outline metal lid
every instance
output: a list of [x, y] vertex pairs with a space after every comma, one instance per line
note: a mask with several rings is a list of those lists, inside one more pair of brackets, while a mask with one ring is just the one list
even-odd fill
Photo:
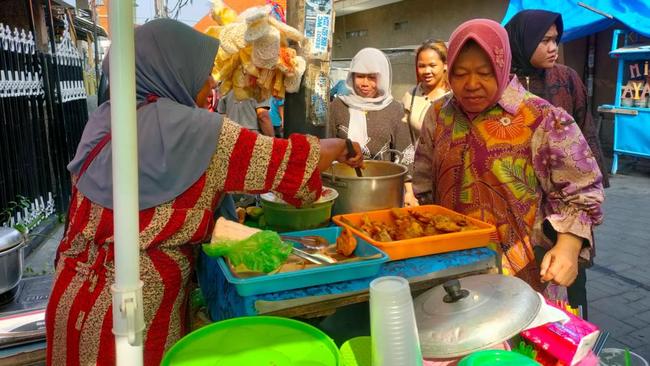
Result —
[[531, 287], [519, 278], [500, 275], [488, 274], [467, 277], [449, 281], [426, 292], [415, 299], [414, 306], [422, 353], [425, 358], [448, 358], [461, 356], [496, 345], [514, 336], [527, 327], [535, 318], [541, 307], [541, 299]]
[[0, 227], [0, 252], [3, 252], [16, 246], [22, 243], [24, 239], [23, 235], [17, 230], [13, 228], [9, 227]]

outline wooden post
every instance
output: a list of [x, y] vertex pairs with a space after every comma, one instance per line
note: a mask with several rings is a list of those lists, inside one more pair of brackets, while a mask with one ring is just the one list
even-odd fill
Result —
[[306, 59], [307, 65], [300, 89], [298, 93], [286, 94], [285, 104], [284, 123], [285, 136], [294, 133], [302, 133], [311, 134], [322, 138], [327, 136], [327, 127], [329, 120], [329, 91], [330, 87], [329, 76], [331, 56], [332, 37], [334, 18], [333, 0], [312, 0], [308, 2], [303, 0], [287, 0], [287, 23], [302, 32], [308, 39], [301, 45], [296, 45], [297, 53]]

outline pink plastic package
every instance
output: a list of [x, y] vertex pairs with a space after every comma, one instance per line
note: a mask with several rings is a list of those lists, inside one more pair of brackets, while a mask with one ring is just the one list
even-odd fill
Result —
[[534, 345], [536, 349], [541, 351], [557, 360], [559, 364], [570, 366], [578, 365], [581, 360], [588, 356], [596, 341], [600, 332], [597, 326], [582, 319], [570, 313], [565, 311], [570, 320], [563, 324], [558, 322], [550, 323], [524, 331], [520, 334], [529, 343]]

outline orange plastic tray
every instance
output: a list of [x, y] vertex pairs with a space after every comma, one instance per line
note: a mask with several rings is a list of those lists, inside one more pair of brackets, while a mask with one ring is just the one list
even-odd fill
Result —
[[[357, 213], [347, 214], [334, 216], [332, 219], [337, 225], [346, 227], [368, 242], [384, 251], [393, 260], [422, 256], [472, 248], [488, 246], [491, 234], [497, 229], [492, 225], [437, 205], [427, 205], [409, 208], [398, 208], [402, 211], [413, 211], [447, 215], [451, 217], [462, 217], [480, 229], [438, 235], [388, 242], [378, 242], [356, 228], [361, 226], [363, 216], [367, 215], [370, 220], [393, 224], [394, 220], [390, 209]], [[355, 226], [347, 224], [345, 219]]]

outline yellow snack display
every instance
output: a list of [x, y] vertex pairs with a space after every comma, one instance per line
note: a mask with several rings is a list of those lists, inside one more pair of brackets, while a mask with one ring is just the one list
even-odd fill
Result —
[[250, 8], [238, 15], [221, 0], [214, 0], [210, 15], [219, 26], [208, 27], [205, 34], [219, 39], [221, 43], [212, 74], [219, 85], [220, 94], [224, 95], [232, 90], [236, 100], [254, 98], [260, 101], [271, 97], [284, 98], [286, 92], [297, 92], [305, 69], [305, 60], [296, 54], [295, 50], [288, 47], [288, 41], [301, 42], [305, 39], [303, 34], [294, 28], [270, 16], [270, 9], [269, 5]]

